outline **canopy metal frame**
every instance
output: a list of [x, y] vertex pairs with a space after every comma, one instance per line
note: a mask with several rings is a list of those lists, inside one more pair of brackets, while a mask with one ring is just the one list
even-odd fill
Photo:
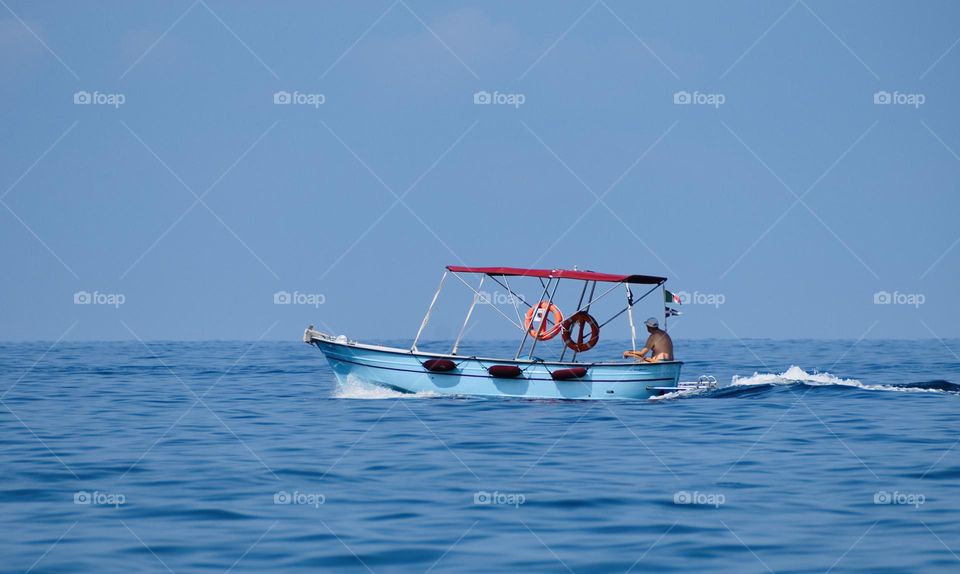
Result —
[[[521, 303], [529, 309], [535, 306], [510, 287], [507, 275], [522, 276], [515, 273], [504, 273], [500, 274], [484, 273], [476, 289], [461, 276], [459, 272], [448, 268], [443, 274], [420, 325], [410, 350], [412, 352], [418, 352], [417, 345], [428, 323], [448, 274], [453, 275], [474, 294], [462, 325], [450, 354], [456, 355], [478, 301], [487, 303], [508, 322], [523, 333], [515, 358], [519, 359], [530, 336], [529, 330], [524, 327], [519, 304]], [[646, 283], [652, 285], [640, 298], [635, 298], [630, 286], [631, 281], [609, 281], [614, 285], [595, 297], [597, 285], [602, 279], [589, 278], [585, 279], [559, 276], [551, 276], [529, 275], [539, 279], [543, 289], [536, 305], [543, 301], [552, 304], [562, 279], [577, 281], [584, 281], [575, 313], [588, 312], [591, 306], [602, 300], [623, 284], [625, 289], [626, 306], [608, 319], [600, 324], [602, 328], [621, 315], [627, 312], [630, 329], [632, 350], [636, 350], [636, 329], [634, 324], [632, 311], [633, 305], [647, 297], [657, 289], [662, 289], [664, 299], [666, 295], [665, 288], [666, 278], [657, 278], [655, 283]], [[484, 281], [487, 277], [505, 289], [511, 298], [516, 314], [516, 321], [505, 313], [481, 291]], [[544, 313], [543, 318], [535, 325], [530, 328], [538, 331], [545, 321], [549, 326], [549, 313]], [[535, 359], [533, 354], [539, 339], [533, 336], [533, 342], [527, 355], [528, 359]], [[567, 348], [565, 344], [559, 360], [563, 361]], [[664, 330], [667, 325], [667, 311], [664, 307]], [[578, 353], [574, 352], [572, 360], [575, 363]], [[591, 292], [587, 298], [587, 289]]]

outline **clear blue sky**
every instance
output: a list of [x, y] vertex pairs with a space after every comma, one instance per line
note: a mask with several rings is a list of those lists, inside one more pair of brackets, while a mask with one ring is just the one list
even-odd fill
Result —
[[[363, 339], [412, 337], [445, 264], [573, 267], [611, 272], [666, 274], [672, 290], [723, 295], [723, 305], [686, 305], [676, 331], [681, 337], [958, 337], [960, 122], [958, 107], [960, 8], [955, 2], [594, 2], [220, 2], [34, 2], [5, 0], [0, 7], [0, 195], [0, 339], [130, 339], [133, 333], [146, 339], [296, 339], [309, 322]], [[323, 305], [274, 305], [277, 291], [322, 294]], [[494, 313], [483, 312], [472, 337], [508, 336]], [[456, 316], [437, 321], [434, 337], [455, 335], [467, 296], [460, 290]], [[74, 294], [84, 292], [122, 295], [123, 305], [74, 304]], [[473, 103], [480, 90], [498, 94], [522, 105]], [[297, 92], [304, 103], [274, 104], [278, 91]], [[875, 292], [897, 293], [902, 304], [876, 305]], [[876, 92], [889, 92], [894, 103], [875, 104]], [[686, 91], [701, 102], [680, 105]]]

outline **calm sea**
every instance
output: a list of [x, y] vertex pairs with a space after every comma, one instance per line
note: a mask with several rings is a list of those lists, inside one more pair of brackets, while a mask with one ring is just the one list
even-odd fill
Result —
[[[725, 388], [704, 394], [658, 400], [602, 403], [401, 396], [361, 385], [339, 388], [319, 351], [299, 342], [203, 342], [15, 344], [0, 344], [0, 470], [0, 569], [4, 572], [637, 572], [960, 572], [960, 341], [749, 341], [678, 341], [679, 358], [686, 361], [682, 381], [713, 374]], [[485, 354], [513, 354], [514, 344], [486, 343]], [[608, 345], [592, 353], [616, 354], [621, 346]]]

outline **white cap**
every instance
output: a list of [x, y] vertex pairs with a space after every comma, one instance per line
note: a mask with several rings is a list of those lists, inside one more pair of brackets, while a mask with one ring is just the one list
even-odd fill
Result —
[[658, 322], [656, 318], [652, 317], [650, 317], [644, 323], [647, 327], [658, 328]]

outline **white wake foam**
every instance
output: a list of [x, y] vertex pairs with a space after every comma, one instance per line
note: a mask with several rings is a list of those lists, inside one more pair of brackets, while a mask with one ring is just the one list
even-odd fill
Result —
[[776, 384], [791, 384], [800, 382], [811, 385], [841, 385], [863, 387], [862, 383], [855, 379], [843, 379], [828, 373], [808, 373], [798, 366], [791, 366], [788, 370], [780, 374], [764, 373], [755, 373], [751, 376], [743, 377], [735, 375], [732, 380], [731, 386], [742, 386]]
[[712, 389], [702, 388], [692, 388], [688, 389], [675, 391], [659, 395], [654, 395], [648, 398], [652, 401], [667, 400], [693, 397], [698, 395], [707, 394], [716, 390], [716, 388]]
[[690, 390], [685, 390], [666, 393], [662, 395], [653, 395], [647, 400], [655, 401], [685, 398], [708, 392], [710, 390], [700, 389], [692, 389]]
[[730, 386], [777, 385], [786, 385], [800, 383], [813, 386], [824, 386], [835, 385], [853, 387], [868, 390], [902, 392], [910, 392], [945, 393], [940, 389], [934, 389], [907, 387], [892, 385], [874, 385], [864, 384], [856, 379], [848, 379], [840, 378], [826, 372], [809, 373], [797, 366], [791, 366], [788, 370], [780, 374], [762, 373], [755, 373], [751, 376], [744, 377], [734, 376]]

